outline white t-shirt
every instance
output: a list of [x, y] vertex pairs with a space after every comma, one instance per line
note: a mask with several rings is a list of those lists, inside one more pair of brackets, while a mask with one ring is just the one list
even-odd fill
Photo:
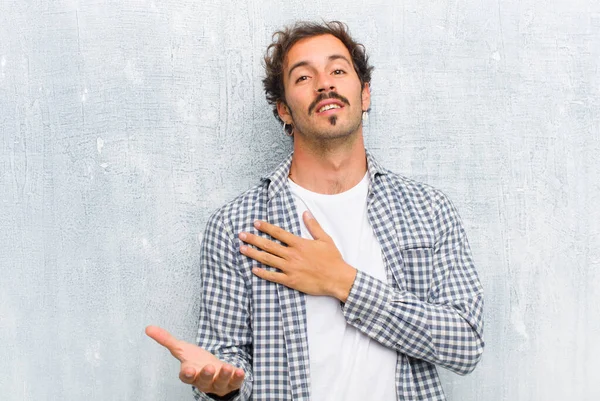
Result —
[[[396, 392], [395, 371], [397, 356], [396, 351], [385, 347], [376, 341], [363, 334], [345, 321], [339, 300], [332, 297], [306, 295], [306, 306], [311, 385], [311, 399], [315, 401], [362, 401], [366, 400], [389, 401], [397, 400]], [[346, 192], [333, 195], [318, 194], [307, 190], [289, 180], [290, 189], [294, 197], [298, 214], [300, 219], [303, 238], [312, 239], [302, 219], [302, 213], [308, 209], [327, 234], [331, 236], [346, 262], [355, 268], [386, 282], [386, 273], [380, 245], [375, 236], [367, 217], [367, 198], [369, 183], [368, 173], [360, 183]]]

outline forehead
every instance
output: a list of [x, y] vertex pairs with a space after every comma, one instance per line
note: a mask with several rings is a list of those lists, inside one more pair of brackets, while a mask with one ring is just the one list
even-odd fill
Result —
[[313, 65], [327, 61], [331, 55], [342, 55], [351, 61], [351, 57], [348, 50], [341, 40], [330, 34], [326, 34], [303, 39], [297, 42], [291, 47], [286, 55], [283, 67], [286, 72], [290, 66], [303, 61]]

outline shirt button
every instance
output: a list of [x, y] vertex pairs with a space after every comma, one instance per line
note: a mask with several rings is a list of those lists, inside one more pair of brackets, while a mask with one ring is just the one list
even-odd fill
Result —
[[354, 319], [353, 323], [358, 325], [362, 323], [362, 320], [359, 318], [355, 319]]

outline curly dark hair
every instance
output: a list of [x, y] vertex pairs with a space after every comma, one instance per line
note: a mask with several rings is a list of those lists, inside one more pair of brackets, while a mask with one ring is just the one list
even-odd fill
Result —
[[340, 40], [348, 50], [351, 56], [354, 68], [360, 80], [362, 88], [365, 83], [371, 83], [371, 73], [374, 67], [369, 65], [368, 58], [364, 46], [353, 39], [350, 35], [348, 27], [345, 23], [338, 21], [323, 22], [323, 23], [300, 21], [273, 34], [273, 41], [268, 47], [264, 59], [266, 76], [262, 81], [268, 103], [273, 106], [273, 112], [278, 121], [282, 122], [277, 112], [277, 102], [282, 101], [285, 105], [285, 94], [283, 80], [283, 63], [288, 52], [295, 43], [303, 39], [326, 34], [331, 34]]

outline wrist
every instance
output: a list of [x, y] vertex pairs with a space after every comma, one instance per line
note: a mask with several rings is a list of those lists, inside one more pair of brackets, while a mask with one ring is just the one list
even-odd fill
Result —
[[335, 280], [331, 280], [334, 284], [334, 286], [331, 295], [343, 303], [345, 303], [348, 297], [353, 285], [356, 278], [357, 272], [355, 268], [348, 264], [344, 262], [342, 266], [339, 270], [339, 273]]
[[223, 395], [219, 395], [215, 393], [207, 393], [208, 396], [217, 401], [228, 401], [233, 399], [239, 393], [239, 389], [235, 390]]

